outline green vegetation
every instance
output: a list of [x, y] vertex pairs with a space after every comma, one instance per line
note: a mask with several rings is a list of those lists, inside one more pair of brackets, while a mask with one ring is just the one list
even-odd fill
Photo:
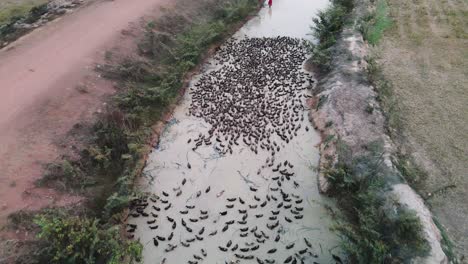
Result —
[[0, 26], [7, 23], [11, 20], [16, 17], [23, 17], [27, 16], [30, 11], [35, 7], [43, 5], [43, 4], [47, 3], [47, 0], [35, 0], [31, 1], [28, 1], [24, 3], [18, 4], [12, 4], [14, 3], [6, 4], [0, 4]]
[[320, 67], [320, 69], [325, 72], [331, 70], [331, 60], [333, 47], [336, 42], [337, 35], [341, 32], [344, 25], [353, 7], [353, 0], [333, 0], [331, 6], [325, 10], [318, 13], [317, 18], [313, 18], [314, 25], [312, 28], [314, 37], [318, 40], [318, 45], [312, 45], [312, 62]]
[[316, 106], [316, 110], [320, 109], [327, 101], [328, 100], [328, 96], [323, 95], [325, 96], [320, 96]]
[[[141, 73], [145, 70], [140, 66], [133, 64], [138, 70], [132, 73], [131, 78], [137, 83], [129, 86], [126, 91], [117, 97], [117, 101], [120, 107], [131, 114], [133, 118], [140, 117], [145, 120], [137, 120], [140, 121], [155, 119], [161, 113], [160, 109], [165, 107], [170, 104], [177, 94], [178, 90], [182, 87], [184, 75], [198, 63], [203, 53], [210, 44], [221, 39], [223, 33], [226, 29], [226, 25], [221, 21], [214, 21], [214, 22], [193, 26], [190, 30], [175, 37], [168, 52], [161, 57], [163, 65], [157, 65], [165, 68], [160, 71]], [[154, 65], [149, 65], [152, 70]]]
[[143, 246], [136, 242], [131, 242], [121, 239], [120, 234], [120, 228], [117, 226], [102, 226], [97, 219], [93, 219], [70, 216], [56, 216], [40, 215], [33, 220], [41, 230], [38, 235], [46, 244], [43, 250], [42, 258], [49, 260], [49, 263], [108, 263], [112, 264], [129, 263], [140, 258]]
[[28, 31], [28, 29], [14, 27], [17, 22], [33, 23], [36, 21], [44, 14], [48, 11], [47, 1], [32, 1], [23, 4], [13, 5], [8, 5], [0, 10], [0, 47], [2, 47], [4, 41], [10, 42], [14, 40], [24, 33]]
[[87, 186], [91, 185], [95, 182], [86, 176], [80, 169], [79, 166], [73, 165], [69, 160], [64, 160], [59, 163], [52, 163], [47, 166], [46, 171], [43, 177], [36, 182], [37, 186], [47, 187], [51, 187], [63, 191], [72, 191], [78, 189], [84, 188]]
[[382, 108], [384, 114], [386, 118], [387, 126], [388, 131], [392, 137], [400, 137], [402, 132], [402, 127], [403, 123], [397, 100], [395, 98], [394, 93], [394, 89], [391, 82], [388, 81], [384, 76], [381, 66], [377, 62], [375, 58], [370, 56], [371, 57], [366, 58], [368, 64], [367, 67], [367, 78], [369, 82], [373, 85], [377, 92], [377, 100]]
[[[388, 261], [404, 261], [416, 256], [421, 256], [427, 253], [429, 248], [427, 241], [424, 239], [422, 225], [414, 212], [404, 207], [385, 195], [386, 183], [393, 177], [383, 164], [382, 155], [379, 149], [372, 147], [368, 155], [351, 159], [341, 158], [335, 169], [328, 170], [327, 175], [332, 187], [330, 192], [335, 195], [339, 201], [338, 203], [345, 213], [345, 218], [338, 222], [335, 227], [342, 237], [342, 249], [347, 253], [351, 260], [357, 263], [394, 263]], [[349, 155], [342, 151], [341, 157]]]
[[85, 208], [77, 207], [75, 208], [48, 208], [37, 211], [19, 211], [9, 215], [10, 228], [17, 230], [23, 230], [29, 232], [37, 233], [38, 240], [31, 242], [33, 246], [28, 248], [28, 254], [21, 256], [17, 263], [28, 263], [32, 264], [41, 263], [81, 263], [85, 264], [98, 263], [130, 263], [141, 258], [142, 247], [138, 242], [134, 242], [122, 239], [121, 234], [120, 225], [114, 224], [100, 220], [93, 216], [91, 212], [87, 212]]
[[40, 228], [38, 236], [44, 243], [40, 257], [50, 263], [84, 263], [88, 264], [99, 263], [119, 264], [122, 263], [132, 263], [133, 260], [137, 260], [141, 257], [142, 247], [138, 242], [131, 242], [121, 239], [119, 226], [111, 226], [101, 225], [98, 219], [92, 219], [83, 217], [62, 215], [48, 215], [44, 214], [36, 217], [34, 221]]
[[442, 225], [437, 219], [438, 218], [433, 217], [433, 220], [435, 224], [440, 231], [442, 236], [441, 243], [442, 249], [450, 261], [450, 263], [456, 264], [460, 263], [458, 259], [454, 250], [454, 245], [452, 241], [449, 237], [447, 233], [445, 228]]
[[361, 32], [366, 40], [373, 45], [377, 45], [383, 35], [384, 31], [392, 25], [392, 21], [389, 17], [388, 5], [386, 0], [377, 0], [376, 4], [375, 9], [372, 13], [365, 17], [362, 21], [360, 27]]
[[[106, 110], [92, 127], [92, 139], [78, 161], [65, 161], [49, 165], [44, 178], [38, 184], [57, 187], [61, 191], [77, 191], [88, 197], [90, 212], [78, 216], [71, 212], [63, 214], [42, 214], [35, 218], [34, 222], [39, 231], [40, 250], [33, 253], [39, 257], [51, 258], [56, 263], [128, 263], [140, 257], [142, 247], [121, 237], [120, 230], [125, 208], [139, 195], [133, 190], [134, 179], [144, 167], [143, 155], [150, 149], [147, 144], [152, 132], [151, 128], [177, 99], [188, 75], [193, 70], [213, 44], [219, 43], [230, 34], [237, 24], [257, 9], [259, 3], [255, 0], [238, 0], [216, 1], [204, 2], [199, 17], [194, 17], [190, 21], [176, 14], [170, 13], [153, 22], [148, 23], [145, 36], [139, 47], [144, 58], [139, 60], [127, 59], [118, 65], [105, 65], [98, 68], [106, 77], [120, 80], [121, 88]], [[173, 34], [161, 34], [160, 27], [164, 27]]]

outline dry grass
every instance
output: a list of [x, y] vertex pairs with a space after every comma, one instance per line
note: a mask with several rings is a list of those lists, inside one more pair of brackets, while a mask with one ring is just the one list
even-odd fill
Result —
[[[412, 153], [417, 163], [425, 168], [428, 173], [427, 178], [420, 185], [419, 190], [427, 199], [440, 223], [446, 228], [449, 235], [455, 242], [458, 253], [468, 257], [468, 199], [468, 40], [468, 3], [464, 0], [391, 0], [389, 4], [390, 14], [394, 22], [394, 26], [386, 32], [383, 41], [376, 51], [380, 57], [379, 63], [383, 66], [384, 76], [394, 85], [394, 96], [397, 101], [403, 127], [401, 137], [404, 153]], [[457, 188], [443, 188], [454, 184]]]

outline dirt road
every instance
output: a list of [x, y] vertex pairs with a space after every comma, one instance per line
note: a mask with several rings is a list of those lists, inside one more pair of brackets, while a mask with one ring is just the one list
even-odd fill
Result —
[[35, 31], [0, 51], [0, 224], [4, 223], [7, 215], [19, 209], [33, 209], [53, 204], [63, 204], [80, 198], [60, 195], [51, 190], [36, 189], [33, 182], [42, 175], [43, 165], [53, 161], [72, 146], [72, 142], [63, 142], [65, 136], [76, 123], [92, 119], [93, 115], [103, 107], [103, 102], [114, 90], [112, 83], [101, 79], [94, 70], [94, 64], [103, 59], [105, 51], [113, 47], [118, 43], [133, 43], [134, 38], [122, 32], [131, 32], [132, 26], [139, 24], [139, 19], [149, 12], [153, 15], [158, 11], [160, 6], [170, 2], [165, 0], [123, 0], [107, 1], [95, 0], [70, 14]]

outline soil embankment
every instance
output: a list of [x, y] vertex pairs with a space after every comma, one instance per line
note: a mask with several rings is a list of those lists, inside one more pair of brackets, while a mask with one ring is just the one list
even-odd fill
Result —
[[168, 3], [160, 0], [147, 0], [131, 1], [118, 0], [114, 1], [96, 1], [37, 30], [4, 48], [0, 52], [0, 184], [0, 223], [4, 223], [7, 215], [21, 209], [35, 209], [54, 204], [58, 205], [79, 200], [79, 198], [59, 195], [52, 190], [36, 189], [33, 183], [43, 174], [43, 165], [54, 161], [62, 155], [73, 153], [76, 142], [65, 140], [68, 133], [76, 123], [90, 121], [96, 112], [100, 112], [108, 95], [114, 93], [114, 88], [111, 82], [103, 80], [94, 70], [95, 63], [100, 62], [104, 56], [105, 51], [113, 47], [118, 43], [133, 45], [132, 37], [122, 33], [131, 33], [132, 25], [138, 24], [140, 17]]
[[[386, 120], [377, 101], [377, 93], [367, 78], [367, 63], [366, 59], [369, 54], [369, 46], [364, 40], [355, 23], [347, 23], [333, 48], [330, 71], [320, 78], [311, 116], [317, 129], [323, 133], [324, 140], [321, 146], [320, 176], [319, 185], [323, 192], [342, 190], [347, 191], [352, 190], [353, 181], [357, 182], [359, 187], [350, 193], [367, 197], [367, 200], [355, 199], [360, 203], [355, 205], [380, 212], [381, 216], [374, 222], [379, 223], [371, 228], [385, 232], [382, 227], [391, 222], [392, 217], [401, 217], [396, 212], [407, 210], [415, 212], [422, 226], [421, 232], [429, 245], [427, 253], [405, 252], [400, 243], [392, 245], [392, 241], [381, 242], [394, 253], [384, 253], [373, 261], [394, 259], [407, 260], [411, 258], [418, 263], [448, 263], [440, 242], [442, 238], [439, 230], [433, 221], [432, 216], [421, 197], [408, 186], [394, 164], [395, 146], [386, 132]], [[350, 211], [360, 231], [345, 235], [352, 240], [354, 235], [363, 235], [363, 239], [372, 241], [371, 236], [361, 229], [369, 225], [365, 222], [375, 216], [358, 213], [360, 209], [350, 209], [344, 206], [343, 211]], [[368, 5], [367, 1], [355, 1], [351, 20], [359, 19], [366, 12]], [[363, 250], [358, 253], [360, 249], [354, 252], [354, 257], [368, 260], [366, 253], [372, 252], [378, 255], [375, 247], [366, 245], [360, 246]], [[340, 173], [329, 173], [338, 165], [344, 175], [344, 183], [339, 181]], [[372, 205], [365, 205], [371, 198], [381, 201]], [[343, 185], [332, 187], [331, 182]], [[342, 197], [343, 201], [354, 198]], [[369, 192], [369, 188], [377, 191]]]

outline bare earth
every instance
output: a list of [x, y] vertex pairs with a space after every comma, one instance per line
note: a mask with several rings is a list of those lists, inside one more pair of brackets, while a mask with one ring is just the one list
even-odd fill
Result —
[[[393, 0], [389, 2], [391, 15], [396, 24], [388, 31], [381, 46], [382, 52], [381, 60], [386, 78], [393, 83], [403, 119], [407, 151], [413, 152], [417, 162], [428, 171], [428, 177], [419, 191], [425, 196], [433, 195], [427, 201], [435, 214], [456, 244], [457, 252], [468, 257], [468, 56], [468, 3], [464, 0]], [[442, 188], [451, 184], [457, 187], [444, 192], [436, 192]]]
[[75, 11], [33, 32], [0, 51], [0, 226], [4, 224], [7, 216], [11, 213], [21, 209], [35, 209], [54, 204], [58, 205], [79, 201], [79, 197], [58, 194], [52, 190], [39, 189], [34, 186], [34, 182], [42, 176], [44, 164], [54, 161], [73, 147], [74, 142], [64, 142], [67, 133], [79, 122], [92, 120], [94, 114], [102, 109], [104, 101], [115, 91], [112, 83], [101, 79], [94, 70], [96, 64], [102, 60], [106, 51], [122, 43], [133, 43], [133, 38], [124, 33], [129, 31], [139, 23], [139, 19], [149, 12], [153, 14], [163, 5], [167, 5], [170, 1], [162, 0], [117, 0], [111, 1], [95, 0]]

